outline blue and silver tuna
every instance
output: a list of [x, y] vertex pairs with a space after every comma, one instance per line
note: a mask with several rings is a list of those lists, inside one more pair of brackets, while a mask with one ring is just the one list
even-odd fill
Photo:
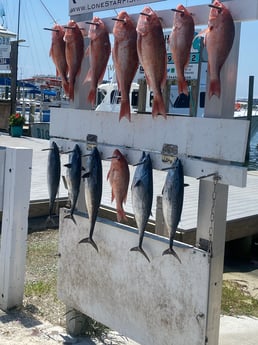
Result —
[[82, 176], [85, 182], [85, 197], [87, 210], [90, 223], [90, 228], [88, 237], [81, 240], [79, 243], [90, 243], [98, 252], [98, 248], [96, 244], [93, 239], [93, 234], [102, 195], [102, 164], [100, 154], [97, 148], [98, 147], [94, 147], [92, 151], [88, 156], [86, 169], [86, 173]]
[[138, 251], [144, 255], [148, 261], [150, 261], [145, 251], [143, 250], [142, 245], [144, 234], [145, 229], [151, 212], [153, 197], [153, 179], [152, 164], [151, 160], [150, 155], [143, 152], [142, 156], [139, 162], [135, 171], [133, 180], [131, 188], [132, 198], [132, 204], [136, 222], [139, 232], [139, 244], [137, 247], [131, 248], [131, 251]]
[[184, 192], [184, 178], [183, 167], [181, 162], [177, 157], [169, 169], [166, 178], [162, 193], [163, 194], [162, 201], [162, 207], [164, 220], [165, 224], [170, 236], [169, 248], [163, 252], [163, 255], [170, 254], [174, 255], [179, 261], [181, 264], [181, 261], [176, 253], [173, 248], [173, 243], [178, 225], [180, 220], [183, 206]]

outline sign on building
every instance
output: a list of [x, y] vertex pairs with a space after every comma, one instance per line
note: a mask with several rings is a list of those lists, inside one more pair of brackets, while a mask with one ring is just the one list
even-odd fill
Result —
[[0, 35], [0, 70], [10, 70], [10, 52], [11, 50], [10, 37]]

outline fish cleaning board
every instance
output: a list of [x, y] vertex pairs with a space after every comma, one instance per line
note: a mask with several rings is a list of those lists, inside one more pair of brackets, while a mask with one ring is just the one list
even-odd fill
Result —
[[[177, 147], [177, 154], [183, 161], [185, 176], [197, 177], [217, 172], [221, 177], [220, 183], [238, 186], [242, 187], [246, 185], [246, 168], [231, 163], [242, 163], [245, 158], [245, 150], [248, 136], [249, 122], [244, 120], [168, 116], [166, 120], [160, 117], [154, 120], [148, 114], [132, 114], [132, 121], [118, 121], [118, 113], [97, 112], [88, 110], [74, 110], [71, 117], [71, 109], [52, 109], [50, 129], [51, 137], [64, 151], [71, 150], [76, 142], [80, 142], [82, 151], [86, 151], [88, 138], [95, 138], [98, 147], [104, 159], [111, 156], [114, 149], [119, 148], [122, 153], [126, 155], [129, 164], [134, 164], [139, 161], [142, 149], [151, 154], [153, 168], [158, 170], [168, 167], [170, 163], [163, 160], [162, 153], [164, 145], [173, 145]], [[90, 141], [89, 149], [94, 143]]]
[[133, 228], [99, 218], [94, 230], [94, 239], [98, 247], [99, 253], [89, 244], [78, 244], [81, 239], [88, 235], [89, 225], [88, 218], [81, 214], [75, 214], [76, 225], [70, 219], [64, 218], [66, 210], [62, 209], [60, 216], [60, 227], [58, 277], [58, 294], [62, 301], [76, 309], [144, 345], [172, 345], [185, 345], [185, 339], [191, 339], [191, 345], [203, 345], [205, 341], [205, 332], [207, 312], [209, 265], [207, 253], [193, 247], [175, 241], [174, 247], [182, 262], [181, 264], [171, 255], [162, 256], [162, 252], [168, 247], [168, 240], [162, 237], [148, 233], [145, 234], [144, 247], [150, 258], [150, 263], [139, 253], [130, 251], [138, 242], [138, 232]]

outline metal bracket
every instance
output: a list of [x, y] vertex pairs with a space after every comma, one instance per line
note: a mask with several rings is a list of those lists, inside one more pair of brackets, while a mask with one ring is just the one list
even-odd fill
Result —
[[86, 148], [89, 152], [90, 151], [96, 146], [97, 146], [97, 135], [92, 134], [88, 134], [86, 138]]
[[172, 163], [178, 155], [178, 147], [177, 145], [169, 144], [163, 144], [162, 150], [161, 152], [162, 158], [162, 162], [167, 162]]

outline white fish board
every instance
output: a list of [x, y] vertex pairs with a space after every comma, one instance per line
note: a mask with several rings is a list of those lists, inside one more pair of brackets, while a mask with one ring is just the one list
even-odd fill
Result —
[[22, 148], [14, 148], [6, 147], [6, 153], [4, 171], [4, 178], [2, 230], [0, 250], [0, 309], [7, 310], [13, 307], [22, 305], [24, 288], [27, 239], [28, 217], [30, 195], [32, 156], [32, 149]]
[[205, 252], [190, 246], [176, 242], [174, 248], [181, 260], [181, 265], [174, 256], [167, 255], [162, 257], [162, 252], [168, 248], [168, 240], [162, 237], [148, 233], [144, 237], [143, 246], [150, 258], [150, 263], [139, 252], [131, 252], [130, 248], [138, 245], [138, 234], [135, 229], [116, 223], [100, 219], [96, 224], [93, 237], [98, 247], [99, 253], [90, 244], [77, 244], [81, 239], [88, 236], [89, 224], [88, 218], [82, 215], [75, 215], [76, 225], [70, 219], [64, 218], [65, 210], [61, 208], [60, 219], [60, 226], [59, 251], [61, 255], [58, 267], [58, 294], [60, 299], [67, 304], [143, 345], [169, 345], [173, 344], [186, 345], [186, 339], [191, 339], [191, 345], [203, 345], [205, 341], [205, 332], [207, 312], [209, 268], [208, 257]]
[[51, 114], [51, 120], [50, 131], [52, 140], [56, 141], [63, 150], [71, 150], [76, 142], [81, 142], [80, 146], [83, 152], [86, 151], [87, 141], [87, 134], [93, 134], [97, 136], [97, 143], [103, 159], [111, 156], [114, 149], [119, 148], [130, 164], [138, 163], [142, 149], [151, 154], [154, 169], [161, 169], [167, 167], [169, 163], [163, 163], [162, 158], [162, 149], [164, 144], [176, 145], [178, 149], [178, 156], [183, 160], [185, 176], [197, 177], [215, 172], [222, 176], [220, 183], [236, 185], [242, 187], [246, 185], [246, 168], [227, 164], [231, 162], [244, 162], [249, 126], [249, 121], [243, 120], [208, 118], [201, 118], [170, 116], [166, 119], [159, 117], [153, 120], [151, 115], [145, 114], [133, 114], [131, 123], [124, 119], [119, 122], [117, 113], [98, 112], [86, 110], [72, 110], [72, 115], [70, 109], [52, 109]]

